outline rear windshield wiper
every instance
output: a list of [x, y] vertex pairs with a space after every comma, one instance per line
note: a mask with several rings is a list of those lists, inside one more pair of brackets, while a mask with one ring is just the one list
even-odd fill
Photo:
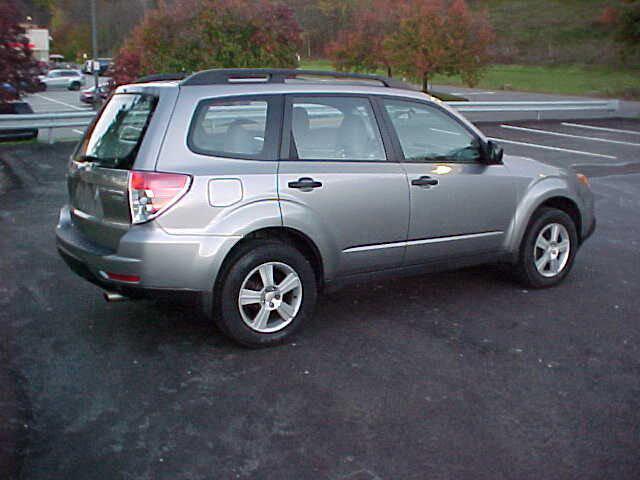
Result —
[[88, 155], [81, 155], [75, 159], [75, 161], [80, 162], [89, 162], [89, 163], [101, 161], [101, 159], [96, 156]]

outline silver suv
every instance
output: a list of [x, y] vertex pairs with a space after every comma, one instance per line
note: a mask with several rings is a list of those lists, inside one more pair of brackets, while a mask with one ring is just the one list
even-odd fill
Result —
[[594, 230], [593, 198], [585, 176], [527, 158], [507, 156], [470, 123], [440, 101], [383, 77], [293, 70], [232, 70], [201, 71], [181, 80], [159, 77], [118, 88], [86, 133], [70, 161], [68, 175], [69, 203], [62, 208], [57, 229], [58, 251], [74, 271], [106, 290], [108, 300], [189, 292], [197, 294], [224, 333], [247, 346], [271, 345], [286, 338], [311, 316], [320, 289], [381, 274], [414, 273], [463, 267], [488, 262], [508, 262], [527, 286], [537, 288], [555, 285], [568, 274], [580, 245]]

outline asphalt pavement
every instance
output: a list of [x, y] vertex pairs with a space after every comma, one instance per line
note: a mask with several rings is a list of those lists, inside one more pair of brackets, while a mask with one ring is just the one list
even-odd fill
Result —
[[528, 291], [512, 281], [506, 268], [493, 266], [356, 285], [321, 297], [315, 316], [295, 339], [279, 348], [247, 351], [226, 340], [191, 304], [140, 302], [106, 304], [98, 289], [72, 274], [57, 255], [53, 238], [58, 209], [65, 200], [64, 168], [73, 144], [0, 147], [0, 247], [0, 353], [7, 375], [0, 368], [0, 443], [10, 478], [34, 479], [358, 479], [638, 479], [640, 469], [640, 179], [640, 121], [626, 119], [601, 121], [530, 122], [480, 125], [487, 134], [502, 141], [507, 154], [531, 156], [557, 165], [573, 165], [590, 174], [597, 201], [598, 229], [579, 251], [574, 270], [561, 286], [543, 291]]

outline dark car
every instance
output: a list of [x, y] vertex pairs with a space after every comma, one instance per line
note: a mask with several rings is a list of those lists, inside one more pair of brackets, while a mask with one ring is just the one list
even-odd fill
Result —
[[[38, 134], [38, 129], [4, 130], [0, 129], [0, 141], [7, 140], [16, 140], [25, 139], [25, 140], [37, 138]], [[0, 115], [19, 114], [29, 114], [34, 113], [31, 107], [28, 103], [19, 101], [12, 102], [0, 103]]]

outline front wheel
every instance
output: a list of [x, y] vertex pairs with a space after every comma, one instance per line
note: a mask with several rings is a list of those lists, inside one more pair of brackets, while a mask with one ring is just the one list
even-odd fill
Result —
[[246, 346], [254, 347], [267, 346], [280, 343], [301, 327], [303, 322], [312, 315], [317, 296], [317, 284], [314, 271], [309, 262], [297, 249], [285, 243], [273, 241], [262, 242], [256, 241], [246, 245], [235, 256], [231, 264], [223, 274], [222, 281], [216, 293], [217, 313], [216, 317], [221, 330], [234, 340]]
[[576, 227], [571, 217], [561, 210], [550, 208], [543, 208], [533, 217], [522, 241], [519, 256], [516, 272], [522, 283], [529, 287], [536, 288], [544, 288], [553, 286], [559, 283], [567, 276], [573, 265], [579, 242]]
[[72, 82], [69, 86], [69, 90], [75, 91], [79, 90], [81, 86], [79, 82]]

